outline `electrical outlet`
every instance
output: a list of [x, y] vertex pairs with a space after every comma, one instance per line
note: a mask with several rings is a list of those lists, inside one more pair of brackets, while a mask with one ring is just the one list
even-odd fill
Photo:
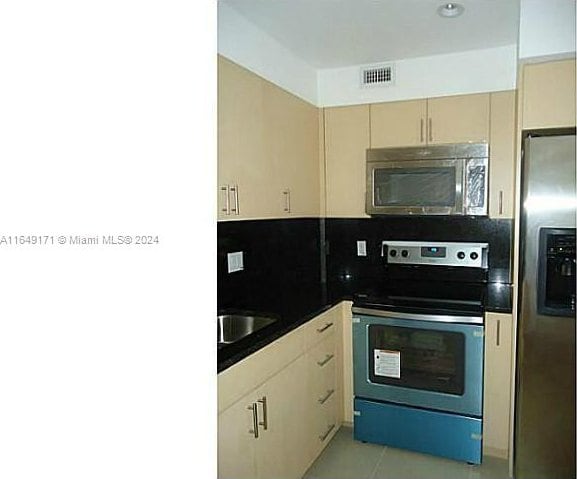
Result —
[[357, 255], [360, 256], [367, 256], [366, 245], [366, 241], [364, 240], [361, 240], [357, 241]]
[[243, 261], [243, 251], [239, 252], [228, 253], [227, 255], [228, 273], [244, 270]]

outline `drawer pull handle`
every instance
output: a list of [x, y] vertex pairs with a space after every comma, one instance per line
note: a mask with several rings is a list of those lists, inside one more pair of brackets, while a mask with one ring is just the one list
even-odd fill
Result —
[[496, 337], [496, 346], [500, 346], [500, 320], [497, 320]]
[[320, 442], [324, 442], [331, 432], [336, 426], [336, 424], [332, 424], [325, 433], [325, 434], [319, 436], [319, 439], [322, 441]]
[[266, 396], [261, 397], [263, 398], [257, 400], [257, 402], [261, 403], [263, 408], [263, 421], [258, 423], [260, 424], [258, 425], [262, 425], [264, 430], [268, 430], [268, 421], [267, 404], [267, 400]]
[[318, 399], [318, 401], [321, 405], [325, 403], [333, 394], [336, 391], [333, 389], [329, 390], [328, 389], [326, 396], [322, 398]]
[[249, 430], [249, 433], [254, 435], [254, 439], [259, 437], [258, 426], [259, 425], [258, 418], [258, 414], [257, 405], [258, 404], [254, 403], [253, 404], [248, 406], [247, 409], [252, 411], [253, 415], [253, 429]]
[[324, 360], [316, 362], [320, 367], [322, 367], [328, 363], [334, 356], [334, 354], [327, 354]]
[[317, 329], [317, 332], [320, 333], [324, 332], [332, 326], [333, 326], [333, 322], [325, 324], [326, 325], [321, 328]]
[[503, 190], [499, 191], [499, 215], [502, 215], [503, 213]]

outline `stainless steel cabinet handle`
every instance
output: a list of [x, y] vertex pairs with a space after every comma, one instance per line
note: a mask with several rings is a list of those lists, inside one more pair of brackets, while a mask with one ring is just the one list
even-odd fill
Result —
[[424, 120], [422, 117], [420, 120], [420, 142], [423, 143], [424, 141]]
[[334, 356], [333, 354], [327, 354], [324, 360], [316, 362], [320, 367], [322, 367], [330, 361]]
[[262, 425], [264, 430], [268, 430], [268, 421], [267, 404], [267, 400], [266, 396], [261, 397], [263, 398], [257, 400], [257, 402], [261, 403], [263, 408], [263, 421], [257, 424]]
[[496, 337], [496, 346], [500, 346], [500, 320], [497, 320]]
[[503, 190], [499, 191], [499, 214], [502, 215], [503, 213]]
[[253, 429], [249, 430], [249, 434], [253, 434], [254, 438], [258, 438], [259, 437], [258, 426], [259, 425], [258, 418], [258, 412], [257, 405], [258, 404], [254, 403], [253, 404], [248, 406], [247, 408], [248, 410], [252, 410], [253, 416]]
[[323, 442], [324, 442], [334, 428], [335, 428], [336, 424], [332, 424], [325, 433], [325, 434], [319, 436], [319, 439]]
[[221, 211], [228, 215], [230, 214], [230, 206], [229, 189], [228, 184], [227, 186], [223, 186], [219, 189], [224, 193], [225, 201], [224, 200], [225, 205]]
[[230, 212], [236, 215], [239, 215], [239, 202], [238, 187], [239, 186], [235, 185], [234, 186], [230, 186], [229, 189], [230, 193], [234, 195], [234, 207], [231, 208]]
[[284, 211], [290, 213], [290, 191], [291, 190], [287, 189], [283, 191], [283, 195], [285, 196], [285, 204]]
[[317, 329], [317, 332], [320, 333], [321, 333], [325, 331], [333, 325], [332, 321], [331, 323], [326, 323], [324, 327]]
[[332, 390], [328, 390], [326, 396], [322, 398], [319, 398], [318, 401], [321, 405], [325, 403], [332, 395], [335, 391], [335, 389], [330, 389]]
[[432, 118], [429, 118], [428, 121], [428, 131], [429, 141], [433, 141], [432, 123]]

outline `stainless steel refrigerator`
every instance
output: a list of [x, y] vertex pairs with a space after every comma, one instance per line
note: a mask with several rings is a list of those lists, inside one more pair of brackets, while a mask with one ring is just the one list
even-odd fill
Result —
[[575, 275], [576, 174], [575, 137], [574, 133], [551, 136], [530, 136], [525, 138], [523, 146], [522, 193], [522, 211], [520, 227], [521, 248], [518, 331], [517, 384], [515, 420], [515, 439], [514, 467], [516, 479], [554, 479], [575, 478]]

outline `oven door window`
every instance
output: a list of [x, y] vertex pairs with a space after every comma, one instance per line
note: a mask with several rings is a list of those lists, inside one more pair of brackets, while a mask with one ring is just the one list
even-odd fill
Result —
[[379, 207], [446, 207], [454, 208], [457, 202], [456, 195], [457, 174], [455, 166], [437, 167], [374, 168], [374, 206]]
[[464, 395], [465, 370], [465, 337], [462, 333], [379, 325], [369, 325], [369, 377], [371, 382], [458, 395]]

